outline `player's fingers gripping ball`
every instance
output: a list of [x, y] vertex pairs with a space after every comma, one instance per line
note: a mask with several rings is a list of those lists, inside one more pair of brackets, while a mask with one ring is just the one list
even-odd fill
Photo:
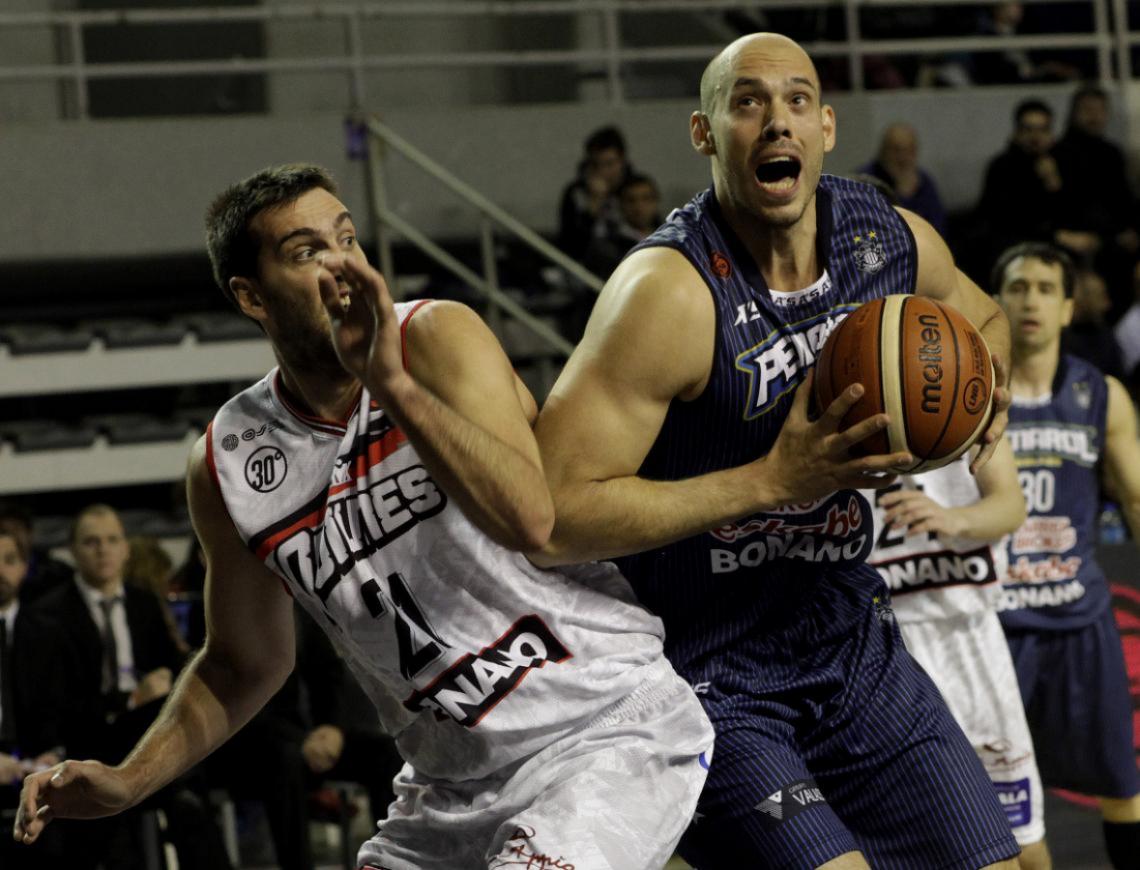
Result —
[[850, 449], [857, 455], [909, 452], [916, 460], [911, 467], [899, 470], [914, 473], [935, 469], [956, 460], [977, 440], [989, 421], [993, 402], [994, 370], [986, 343], [976, 328], [956, 310], [935, 300], [911, 295], [894, 295], [871, 301], [852, 312], [830, 335], [816, 363], [813, 397], [818, 408], [824, 409], [852, 383], [862, 383], [865, 393], [844, 417], [841, 430], [884, 411], [890, 418], [889, 426]]

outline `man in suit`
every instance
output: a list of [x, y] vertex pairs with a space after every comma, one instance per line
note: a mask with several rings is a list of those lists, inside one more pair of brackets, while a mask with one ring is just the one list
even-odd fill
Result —
[[[0, 815], [14, 817], [19, 797], [19, 788], [24, 776], [34, 771], [47, 768], [63, 759], [59, 749], [48, 748], [31, 727], [24, 710], [30, 691], [25, 671], [20, 664], [20, 659], [28, 654], [22, 635], [26, 633], [27, 615], [21, 613], [20, 595], [29, 573], [29, 558], [24, 539], [0, 526]], [[0, 866], [8, 870], [60, 870], [62, 866], [62, 840], [67, 828], [61, 828], [52, 839], [36, 843], [34, 850], [21, 850], [8, 838], [0, 838]]]
[[[159, 601], [153, 594], [122, 583], [129, 552], [127, 538], [117, 513], [109, 506], [97, 504], [82, 509], [72, 526], [71, 547], [77, 576], [29, 605], [30, 642], [51, 640], [53, 657], [30, 657], [26, 664], [31, 684], [37, 687], [31, 703], [32, 724], [43, 742], [66, 747], [67, 757], [94, 758], [118, 764], [154, 719], [184, 659], [168, 630]], [[153, 803], [165, 811], [169, 837], [179, 853], [180, 866], [187, 869], [228, 867], [221, 839], [203, 801], [200, 784], [195, 777], [178, 780], [154, 798]], [[78, 867], [96, 867], [102, 860], [107, 867], [126, 868], [138, 860], [139, 850], [130, 840], [137, 826], [109, 818], [91, 826], [77, 826], [68, 840], [69, 859]]]

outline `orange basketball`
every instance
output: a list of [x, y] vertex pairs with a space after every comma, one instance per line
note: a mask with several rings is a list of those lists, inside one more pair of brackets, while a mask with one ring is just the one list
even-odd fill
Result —
[[867, 303], [851, 313], [829, 336], [816, 363], [814, 386], [816, 406], [823, 410], [852, 383], [862, 383], [866, 392], [842, 420], [841, 430], [883, 411], [890, 416], [890, 426], [851, 450], [860, 455], [906, 451], [915, 456], [915, 464], [906, 471], [916, 473], [940, 467], [958, 458], [976, 441], [989, 420], [995, 376], [986, 342], [974, 326], [953, 308], [928, 298], [910, 295], [893, 295]]

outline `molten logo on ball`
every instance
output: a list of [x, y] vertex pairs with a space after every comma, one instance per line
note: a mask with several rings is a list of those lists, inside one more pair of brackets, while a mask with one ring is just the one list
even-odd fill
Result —
[[943, 371], [942, 365], [943, 357], [941, 330], [937, 327], [939, 322], [937, 316], [930, 314], [921, 314], [917, 319], [923, 326], [920, 334], [922, 342], [918, 350], [919, 360], [924, 364], [922, 370], [923, 380], [921, 410], [925, 413], [940, 414]]

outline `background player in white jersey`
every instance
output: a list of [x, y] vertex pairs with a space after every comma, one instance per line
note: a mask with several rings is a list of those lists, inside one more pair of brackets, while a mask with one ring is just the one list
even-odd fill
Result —
[[1004, 251], [995, 265], [992, 286], [1011, 323], [1013, 400], [1007, 436], [1014, 452], [1029, 518], [1009, 539], [1009, 566], [999, 603], [999, 614], [1009, 642], [1044, 784], [1100, 796], [1107, 849], [1114, 868], [1140, 868], [1140, 778], [1134, 745], [1133, 713], [1120, 637], [1112, 611], [1107, 581], [1096, 560], [1096, 525], [1103, 490], [1119, 502], [1134, 540], [1140, 540], [1140, 459], [1135, 410], [1124, 385], [1083, 360], [1061, 352], [1062, 331], [1073, 315], [1073, 267], [1067, 256], [1049, 245], [1029, 242]]
[[1005, 537], [1024, 523], [1026, 511], [1009, 442], [1002, 438], [989, 462], [974, 475], [969, 474], [968, 457], [922, 475], [905, 475], [887, 489], [866, 493], [874, 503], [875, 547], [869, 559], [890, 588], [892, 608], [909, 652], [934, 680], [993, 781], [1021, 849], [1020, 867], [1045, 870], [1052, 865], [1044, 838], [1043, 793], [1014, 668], [996, 610], [1000, 579], [1006, 568]]
[[269, 168], [226, 190], [207, 215], [211, 256], [219, 284], [265, 330], [279, 362], [277, 370], [224, 405], [191, 457], [187, 479], [192, 516], [207, 557], [207, 640], [152, 728], [120, 767], [76, 760], [26, 780], [14, 836], [32, 842], [51, 817], [101, 817], [135, 804], [228, 738], [277, 690], [294, 663], [292, 596], [320, 623], [361, 681], [408, 764], [395, 781], [397, 800], [358, 858], [362, 867], [405, 870], [534, 866], [652, 870], [664, 864], [691, 817], [707, 768], [713, 732], [695, 697], [663, 658], [660, 621], [634, 602], [630, 587], [611, 564], [593, 564], [554, 573], [537, 569], [515, 550], [544, 544], [554, 518], [530, 424], [536, 409], [494, 337], [474, 313], [457, 304], [393, 305], [380, 275], [365, 263], [350, 216], [323, 169], [301, 165]]

